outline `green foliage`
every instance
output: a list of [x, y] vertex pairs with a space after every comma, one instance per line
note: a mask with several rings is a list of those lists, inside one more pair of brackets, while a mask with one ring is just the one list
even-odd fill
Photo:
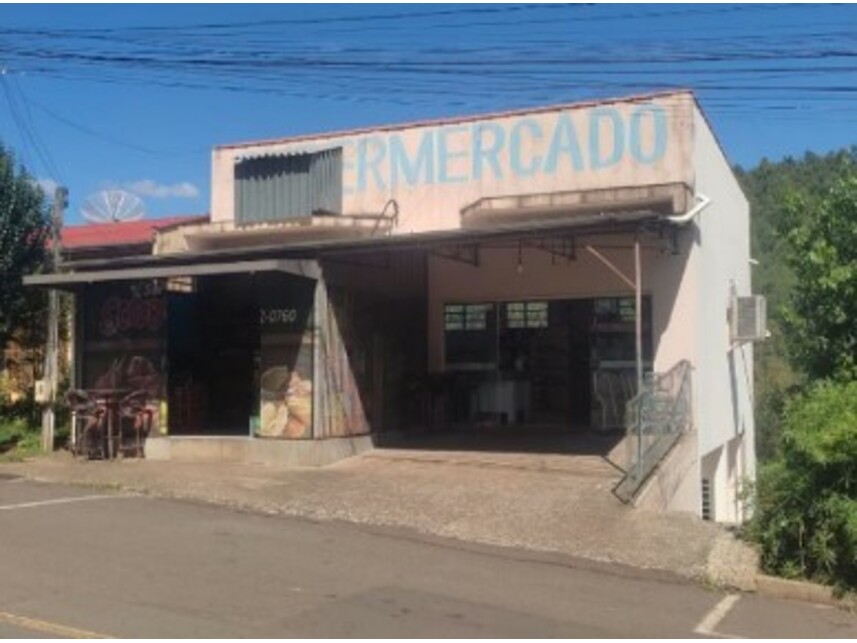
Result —
[[35, 402], [32, 389], [25, 398], [13, 402], [9, 400], [4, 392], [0, 390], [0, 422], [19, 420], [34, 426], [40, 424], [41, 412], [41, 406]]
[[34, 402], [32, 394], [21, 400], [14, 402], [8, 399], [4, 391], [0, 390], [0, 461], [15, 460], [39, 450], [41, 443], [40, 419], [41, 415], [41, 408]]
[[766, 571], [787, 577], [804, 577], [850, 589], [857, 589], [857, 381], [847, 382], [825, 382], [814, 385], [804, 394], [792, 399], [786, 404], [780, 456], [760, 469], [756, 490], [755, 515], [748, 531], [762, 547], [762, 564]]
[[0, 461], [19, 460], [36, 454], [41, 448], [40, 430], [25, 418], [21, 417], [0, 417]]
[[813, 204], [802, 198], [791, 201], [788, 211], [790, 225], [783, 236], [787, 242], [789, 264], [797, 279], [784, 312], [784, 328], [793, 362], [811, 379], [840, 378], [846, 381], [857, 378], [857, 170], [851, 176], [840, 181], [823, 200]]
[[753, 221], [752, 252], [761, 263], [754, 272], [754, 290], [768, 296], [772, 338], [756, 348], [757, 449], [761, 457], [770, 461], [760, 470], [755, 492], [756, 511], [749, 532], [762, 547], [762, 565], [768, 572], [787, 577], [807, 578], [857, 589], [857, 380], [857, 210], [857, 147], [824, 156], [808, 154], [801, 160], [787, 159], [780, 163], [763, 162], [750, 172], [737, 171], [751, 204]]
[[29, 426], [27, 422], [20, 418], [2, 418], [0, 421], [0, 451], [7, 450], [13, 446], [25, 435], [29, 432]]
[[0, 345], [5, 345], [5, 341], [16, 331], [40, 326], [38, 320], [43, 317], [44, 299], [42, 294], [32, 289], [24, 289], [22, 285], [23, 275], [36, 271], [45, 261], [45, 244], [49, 227], [49, 220], [43, 193], [24, 169], [16, 165], [13, 157], [0, 145]]
[[757, 167], [748, 171], [736, 167], [736, 174], [750, 203], [752, 220], [751, 253], [760, 263], [753, 272], [754, 286], [759, 292], [764, 292], [770, 301], [769, 313], [773, 321], [781, 321], [780, 307], [785, 304], [795, 280], [786, 260], [787, 250], [784, 236], [792, 222], [787, 202], [791, 199], [801, 198], [811, 205], [824, 198], [839, 181], [857, 172], [857, 146], [822, 156], [808, 152], [800, 160], [788, 157], [780, 162], [773, 162], [763, 159]]
[[807, 152], [801, 159], [787, 158], [780, 162], [763, 161], [751, 170], [736, 169], [736, 174], [751, 205], [751, 253], [760, 262], [753, 270], [753, 290], [768, 297], [769, 328], [772, 337], [755, 346], [755, 369], [757, 453], [763, 461], [776, 455], [780, 440], [779, 429], [784, 399], [805, 382], [805, 375], [787, 359], [791, 337], [785, 337], [786, 310], [798, 280], [789, 259], [791, 252], [788, 235], [795, 222], [795, 209], [789, 205], [801, 201], [807, 209], [816, 207], [841, 180], [857, 174], [857, 145], [824, 156]]

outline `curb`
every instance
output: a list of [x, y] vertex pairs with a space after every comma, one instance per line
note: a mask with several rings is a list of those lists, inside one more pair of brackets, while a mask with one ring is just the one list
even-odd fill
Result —
[[796, 600], [852, 610], [857, 608], [857, 597], [850, 595], [841, 598], [835, 597], [833, 588], [808, 581], [793, 580], [780, 578], [758, 573], [755, 580], [757, 594], [781, 599]]

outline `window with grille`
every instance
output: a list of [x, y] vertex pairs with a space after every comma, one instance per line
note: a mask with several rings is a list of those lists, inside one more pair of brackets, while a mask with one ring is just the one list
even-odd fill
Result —
[[494, 307], [490, 304], [450, 304], [445, 306], [445, 330], [450, 331], [484, 331], [487, 327], [487, 321], [489, 310]]
[[451, 365], [472, 364], [492, 364], [496, 362], [497, 343], [496, 338], [496, 310], [494, 304], [447, 304], [444, 309], [445, 353], [446, 363]]
[[515, 302], [506, 304], [505, 308], [506, 314], [506, 328], [521, 329], [548, 328], [548, 306], [547, 302]]

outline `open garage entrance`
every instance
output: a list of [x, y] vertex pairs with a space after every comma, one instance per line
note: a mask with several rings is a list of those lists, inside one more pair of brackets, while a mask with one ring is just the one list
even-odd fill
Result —
[[624, 438], [626, 404], [636, 394], [641, 376], [653, 368], [653, 300], [650, 287], [636, 281], [636, 265], [649, 268], [663, 250], [656, 239], [641, 243], [638, 231], [582, 232], [570, 228], [541, 235], [494, 237], [474, 236], [472, 246], [438, 250], [429, 257], [429, 356], [434, 388], [429, 436], [413, 442], [426, 449], [608, 456]]
[[[433, 246], [394, 253], [392, 274], [382, 266], [349, 266], [345, 282], [331, 276], [328, 288], [365, 289], [381, 309], [401, 309], [406, 300], [396, 298], [387, 280], [401, 277], [401, 261], [419, 268], [420, 276], [405, 289], [411, 296], [409, 307], [394, 324], [375, 325], [376, 342], [396, 341], [401, 352], [382, 350], [383, 359], [411, 365], [405, 378], [384, 378], [385, 396], [394, 393], [410, 412], [371, 421], [377, 445], [428, 451], [609, 456], [624, 438], [626, 404], [636, 394], [640, 367], [644, 373], [652, 370], [653, 342], [653, 305], [651, 292], [641, 292], [639, 302], [629, 282], [605, 268], [605, 262], [621, 273], [634, 275], [635, 235], [621, 232], [580, 242], [595, 252], [560, 260], [536, 246], [539, 237], [492, 239], [475, 236], [470, 247]], [[651, 262], [653, 247], [646, 247], [646, 262]], [[428, 337], [427, 355], [423, 355], [423, 338]], [[638, 331], [642, 363], [637, 361]], [[388, 365], [380, 365], [381, 371], [393, 373]], [[414, 321], [424, 313], [424, 324]], [[369, 288], [371, 274], [376, 284]]]

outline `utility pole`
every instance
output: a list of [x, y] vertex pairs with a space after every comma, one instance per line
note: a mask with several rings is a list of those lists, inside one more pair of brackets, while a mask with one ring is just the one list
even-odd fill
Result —
[[[55, 410], [56, 396], [59, 380], [59, 323], [60, 311], [59, 292], [53, 288], [49, 290], [48, 313], [48, 322], [43, 379], [47, 382], [48, 399], [43, 408], [42, 421], [42, 449], [46, 452], [52, 452], [54, 444], [55, 426]], [[63, 220], [63, 213], [68, 205], [68, 190], [64, 187], [58, 186], [55, 191], [51, 222], [52, 270], [58, 271], [61, 260], [61, 232]]]

